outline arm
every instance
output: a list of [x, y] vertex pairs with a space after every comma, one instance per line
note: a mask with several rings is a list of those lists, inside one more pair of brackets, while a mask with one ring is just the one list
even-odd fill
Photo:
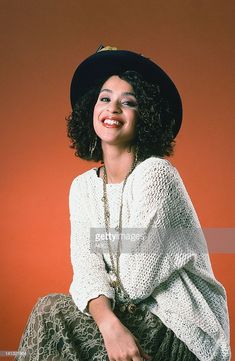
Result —
[[130, 358], [136, 361], [140, 361], [143, 359], [150, 359], [150, 357], [144, 353], [134, 336], [119, 320], [112, 310], [114, 307], [114, 290], [110, 287], [103, 259], [100, 253], [96, 254], [91, 250], [89, 222], [89, 218], [86, 212], [86, 203], [83, 198], [83, 196], [79, 182], [79, 178], [75, 178], [71, 186], [69, 198], [71, 228], [71, 256], [74, 274], [72, 283], [70, 288], [70, 292], [77, 307], [83, 312], [93, 317], [103, 337], [109, 359], [119, 359], [122, 357]]
[[70, 190], [69, 197], [69, 203], [71, 227], [71, 259], [73, 270], [73, 280], [69, 290], [75, 303], [80, 310], [89, 315], [87, 305], [90, 300], [99, 296], [100, 295], [105, 295], [108, 299], [112, 300], [112, 305], [114, 308], [114, 290], [110, 285], [104, 262], [101, 254], [96, 254], [91, 250], [90, 237], [90, 225], [87, 211], [85, 198], [81, 188], [82, 186], [79, 176], [73, 180]]
[[131, 206], [130, 216], [123, 227], [130, 232], [136, 232], [138, 235], [138, 241], [127, 243], [128, 248], [121, 258], [120, 263], [124, 272], [120, 275], [123, 283], [131, 298], [135, 299], [139, 301], [151, 295], [155, 288], [167, 280], [181, 269], [186, 268], [191, 270], [215, 285], [223, 295], [223, 288], [215, 281], [207, 252], [207, 248], [197, 215], [179, 174], [175, 168], [168, 161], [157, 158], [149, 158], [143, 168], [141, 165], [136, 173], [132, 188], [133, 198]]
[[131, 298], [137, 302], [146, 298], [151, 295], [156, 301], [156, 308], [159, 317], [176, 332], [180, 333], [181, 327], [185, 327], [192, 334], [197, 335], [193, 348], [200, 350], [204, 342], [211, 345], [211, 349], [216, 360], [225, 360], [229, 352], [229, 324], [225, 289], [215, 278], [211, 266], [205, 239], [196, 213], [178, 172], [169, 162], [159, 159], [150, 159], [148, 167], [144, 169], [139, 168], [139, 172], [133, 182], [133, 187], [130, 217], [124, 225], [130, 228], [131, 233], [135, 228], [142, 238], [128, 249], [128, 253], [122, 255], [121, 264], [123, 270], [121, 276], [124, 286]]
[[129, 360], [142, 361], [143, 359], [147, 360], [151, 359], [142, 349], [134, 335], [124, 326], [113, 312], [111, 307], [110, 300], [102, 295], [97, 298], [90, 301], [88, 305], [89, 311], [96, 323], [103, 337], [105, 346], [110, 360], [116, 360], [120, 359], [124, 360]]

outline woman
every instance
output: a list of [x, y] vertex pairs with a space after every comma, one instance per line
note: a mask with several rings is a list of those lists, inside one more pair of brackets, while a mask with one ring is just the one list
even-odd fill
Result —
[[39, 299], [32, 312], [21, 340], [19, 351], [26, 351], [26, 356], [18, 356], [17, 360], [92, 360], [129, 361], [152, 360], [157, 361], [186, 360], [221, 361], [230, 359], [228, 318], [225, 289], [214, 277], [198, 218], [178, 172], [164, 156], [172, 155], [174, 140], [181, 126], [182, 114], [181, 99], [175, 86], [165, 72], [149, 59], [130, 51], [120, 51], [110, 47], [102, 48], [83, 62], [76, 70], [71, 85], [72, 114], [68, 119], [68, 134], [72, 141], [71, 146], [76, 149], [76, 155], [84, 159], [103, 162], [99, 168], [93, 168], [75, 178], [72, 183], [69, 198], [71, 229], [71, 256], [74, 273], [69, 295], [51, 294]]

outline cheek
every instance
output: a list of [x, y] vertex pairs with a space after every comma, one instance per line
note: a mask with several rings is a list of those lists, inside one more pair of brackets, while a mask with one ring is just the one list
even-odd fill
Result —
[[137, 124], [138, 120], [138, 113], [136, 112], [133, 116], [132, 120], [131, 124], [132, 123], [131, 129], [132, 127], [132, 132], [135, 133], [136, 131]]
[[136, 123], [138, 118], [138, 113], [137, 112], [133, 112], [130, 116], [132, 126], [133, 124], [133, 127]]
[[98, 119], [99, 113], [99, 108], [96, 104], [93, 111], [93, 123]]
[[93, 112], [93, 127], [96, 132], [99, 128], [99, 121], [98, 123], [99, 116], [101, 112], [101, 110], [99, 106], [95, 105]]
[[96, 104], [93, 111], [93, 117], [94, 121], [96, 119], [98, 119], [98, 117], [100, 114], [102, 110], [102, 105], [98, 104]]

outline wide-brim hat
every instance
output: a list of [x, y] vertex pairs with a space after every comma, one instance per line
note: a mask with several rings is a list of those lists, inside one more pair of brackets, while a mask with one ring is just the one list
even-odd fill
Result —
[[129, 70], [133, 70], [141, 74], [144, 79], [150, 83], [155, 83], [159, 85], [162, 95], [168, 102], [175, 121], [173, 132], [175, 137], [179, 131], [182, 121], [182, 102], [178, 91], [175, 85], [168, 75], [155, 63], [151, 60], [141, 55], [131, 51], [123, 50], [116, 50], [116, 48], [108, 47], [102, 47], [97, 52], [86, 59], [77, 67], [73, 76], [70, 89], [70, 98], [72, 107], [74, 110], [75, 105], [80, 98], [95, 85], [99, 84], [102, 79], [106, 79], [111, 76], [120, 74], [125, 71]]

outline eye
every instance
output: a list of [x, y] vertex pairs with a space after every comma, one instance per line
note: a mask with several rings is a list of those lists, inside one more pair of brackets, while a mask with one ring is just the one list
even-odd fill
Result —
[[137, 102], [134, 100], [123, 100], [122, 103], [123, 104], [129, 107], [131, 107], [136, 108], [137, 106]]
[[103, 102], [109, 102], [110, 100], [110, 98], [108, 97], [100, 97], [100, 101]]

